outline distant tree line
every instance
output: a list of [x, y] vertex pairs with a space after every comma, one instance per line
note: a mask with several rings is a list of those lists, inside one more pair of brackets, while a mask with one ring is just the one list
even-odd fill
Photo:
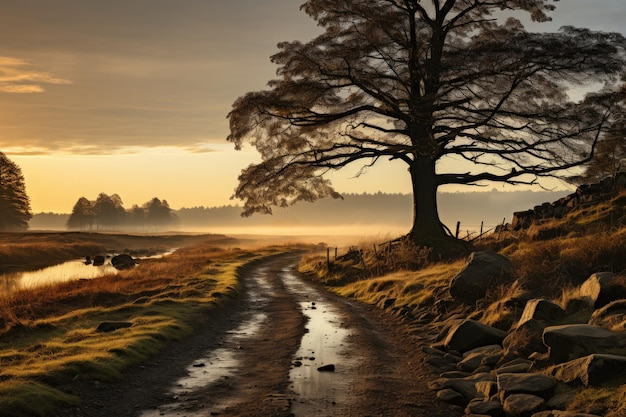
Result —
[[67, 228], [72, 229], [79, 229], [100, 230], [126, 228], [145, 229], [169, 227], [179, 224], [179, 219], [170, 207], [166, 200], [161, 200], [155, 197], [141, 206], [134, 205], [128, 210], [124, 208], [121, 197], [117, 194], [108, 195], [100, 192], [96, 200], [92, 201], [81, 196], [75, 204], [67, 222]]

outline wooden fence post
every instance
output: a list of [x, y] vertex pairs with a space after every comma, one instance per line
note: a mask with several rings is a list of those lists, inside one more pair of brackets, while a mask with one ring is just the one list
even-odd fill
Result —
[[460, 226], [461, 222], [459, 221], [457, 221], [456, 227], [455, 238], [458, 239], [460, 230]]
[[330, 249], [331, 248], [327, 247], [327, 266], [330, 271]]
[[506, 218], [503, 218], [503, 221], [499, 231], [497, 240], [499, 241], [501, 237], [502, 231], [504, 228]]

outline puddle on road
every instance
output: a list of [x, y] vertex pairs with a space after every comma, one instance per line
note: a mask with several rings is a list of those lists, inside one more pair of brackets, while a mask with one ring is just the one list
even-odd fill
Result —
[[240, 369], [239, 346], [244, 340], [254, 338], [267, 318], [266, 314], [259, 311], [273, 294], [272, 288], [264, 278], [265, 269], [259, 269], [253, 280], [249, 293], [250, 298], [249, 303], [248, 317], [236, 328], [227, 332], [222, 344], [224, 347], [208, 351], [204, 357], [198, 359], [186, 368], [187, 376], [179, 379], [170, 391], [173, 401], [160, 406], [155, 410], [148, 410], [141, 413], [140, 417], [206, 416], [206, 410], [194, 412], [185, 409], [194, 401], [194, 391], [220, 383], [227, 383], [228, 379]]
[[[300, 347], [294, 359], [293, 367], [289, 375], [291, 383], [289, 388], [298, 395], [292, 406], [292, 412], [297, 416], [321, 415], [336, 406], [340, 407], [347, 404], [348, 391], [354, 380], [354, 374], [356, 359], [351, 357], [349, 349], [351, 330], [344, 327], [341, 323], [341, 315], [332, 305], [321, 300], [321, 295], [316, 289], [295, 277], [291, 271], [285, 270], [283, 274], [283, 283], [295, 294], [309, 300], [300, 303], [303, 314], [309, 319], [306, 326], [307, 332], [302, 338]], [[318, 371], [319, 367], [334, 365], [334, 371], [328, 372]]]
[[[298, 299], [302, 312], [308, 319], [306, 326], [307, 330], [293, 359], [293, 365], [289, 375], [290, 383], [291, 410], [294, 416], [334, 416], [334, 410], [345, 410], [349, 405], [351, 387], [355, 380], [355, 371], [358, 359], [350, 356], [350, 337], [352, 330], [344, 327], [341, 322], [341, 314], [332, 304], [324, 300], [323, 295], [314, 287], [301, 280], [289, 268], [281, 271], [281, 278], [286, 288]], [[200, 390], [222, 384], [229, 385], [233, 376], [241, 370], [240, 353], [237, 348], [244, 340], [254, 338], [267, 318], [263, 311], [268, 299], [274, 295], [272, 287], [265, 278], [266, 269], [259, 269], [249, 284], [250, 301], [247, 316], [241, 325], [227, 334], [220, 348], [209, 351], [204, 357], [197, 360], [187, 368], [187, 376], [177, 381], [170, 393], [172, 400], [153, 410], [145, 410], [140, 417], [171, 417], [175, 416], [198, 417], [208, 415], [209, 409], [191, 410]], [[228, 399], [218, 399], [209, 412], [218, 413], [229, 405]], [[335, 365], [334, 372], [319, 372], [318, 368], [327, 365]]]
[[233, 331], [229, 332], [226, 341], [229, 347], [222, 348], [209, 352], [207, 356], [196, 361], [191, 365], [187, 369], [188, 376], [178, 380], [176, 387], [173, 390], [174, 394], [184, 394], [189, 390], [205, 387], [230, 376], [239, 369], [238, 365], [239, 363], [236, 352], [238, 343], [246, 339], [254, 336], [267, 317], [265, 314], [259, 313]]

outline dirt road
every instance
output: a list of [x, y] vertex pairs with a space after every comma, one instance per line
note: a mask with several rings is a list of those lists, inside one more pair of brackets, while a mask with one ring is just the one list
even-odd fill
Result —
[[62, 415], [92, 417], [129, 416], [137, 417], [172, 416], [419, 416], [438, 417], [459, 415], [436, 401], [426, 386], [429, 379], [434, 378], [425, 364], [421, 348], [428, 338], [407, 335], [403, 326], [370, 308], [333, 295], [301, 278], [294, 270], [298, 256], [288, 255], [263, 261], [246, 272], [242, 278], [244, 290], [239, 298], [207, 319], [203, 329], [182, 342], [173, 344], [151, 362], [128, 372], [124, 380], [112, 383], [94, 383], [69, 387], [84, 398], [84, 403]]

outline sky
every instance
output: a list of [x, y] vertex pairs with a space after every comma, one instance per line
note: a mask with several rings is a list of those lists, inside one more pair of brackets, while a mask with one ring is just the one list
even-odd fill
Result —
[[[303, 0], [117, 0], [97, 1], [75, 0], [0, 0], [0, 150], [21, 167], [34, 212], [69, 212], [80, 196], [94, 200], [100, 192], [119, 194], [127, 208], [155, 197], [167, 200], [172, 208], [237, 204], [230, 199], [240, 170], [259, 159], [253, 148], [236, 151], [225, 139], [229, 132], [226, 117], [234, 101], [247, 92], [264, 89], [267, 81], [274, 77], [276, 68], [269, 60], [279, 41], [308, 40], [320, 32], [313, 21], [298, 9]], [[553, 22], [543, 25], [550, 31], [566, 24], [625, 33], [626, 5], [623, 0], [565, 0], [558, 3]], [[367, 175], [354, 179], [355, 169], [333, 174], [331, 178], [340, 192], [411, 192], [410, 180], [402, 163], [373, 168]]]

